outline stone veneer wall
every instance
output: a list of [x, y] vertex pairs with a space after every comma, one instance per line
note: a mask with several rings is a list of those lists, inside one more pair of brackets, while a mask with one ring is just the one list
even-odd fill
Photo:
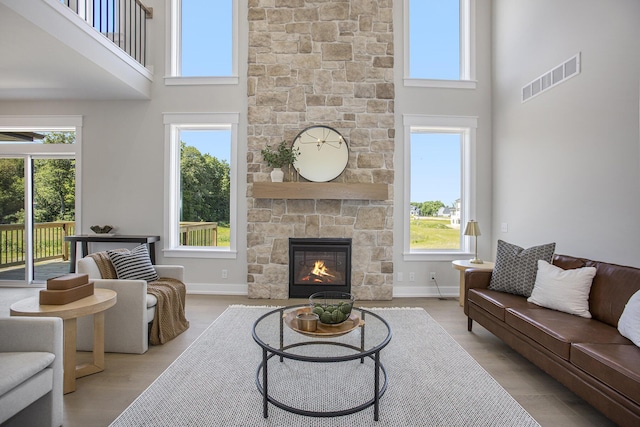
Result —
[[[387, 300], [392, 298], [393, 269], [392, 254], [393, 239], [394, 113], [392, 0], [249, 0], [248, 135], [248, 235], [248, 294], [250, 298], [288, 299], [288, 237], [349, 237], [353, 239], [352, 276], [352, 293], [360, 300]], [[335, 182], [389, 183], [389, 201], [351, 200], [304, 200], [254, 199], [252, 182], [270, 181], [269, 170], [259, 151], [267, 145], [277, 145], [283, 140], [291, 143], [299, 131], [309, 126], [322, 124], [336, 128], [346, 138], [350, 151], [347, 169]]]

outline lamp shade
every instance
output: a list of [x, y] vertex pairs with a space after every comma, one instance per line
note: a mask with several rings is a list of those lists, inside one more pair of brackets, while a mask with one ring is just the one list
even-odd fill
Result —
[[470, 220], [467, 224], [464, 233], [464, 235], [471, 236], [480, 236], [481, 234], [480, 229], [478, 223], [474, 220]]

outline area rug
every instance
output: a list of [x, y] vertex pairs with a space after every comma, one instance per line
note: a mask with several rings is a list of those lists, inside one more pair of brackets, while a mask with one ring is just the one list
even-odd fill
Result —
[[[115, 426], [405, 426], [539, 426], [536, 421], [434, 320], [421, 308], [370, 309], [390, 323], [393, 335], [390, 343], [380, 354], [388, 375], [388, 387], [380, 402], [379, 422], [373, 421], [373, 406], [354, 414], [329, 418], [314, 418], [290, 413], [270, 404], [268, 418], [263, 418], [262, 397], [256, 386], [256, 370], [261, 360], [261, 349], [251, 337], [252, 325], [258, 317], [275, 308], [267, 307], [231, 306], [110, 425]], [[313, 364], [285, 359], [283, 364], [275, 357], [269, 361], [269, 391], [280, 395], [278, 399], [292, 399], [294, 406], [309, 404], [315, 410], [317, 405], [331, 405], [335, 402], [361, 398], [362, 386], [358, 384], [363, 378], [371, 378], [372, 364], [355, 362]], [[315, 395], [316, 386], [321, 392], [322, 400]], [[285, 326], [285, 334], [297, 334]]]

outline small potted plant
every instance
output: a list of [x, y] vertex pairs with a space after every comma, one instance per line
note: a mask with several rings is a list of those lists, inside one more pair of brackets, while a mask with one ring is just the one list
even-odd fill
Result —
[[285, 141], [282, 141], [274, 150], [269, 145], [261, 151], [263, 158], [269, 166], [274, 168], [271, 174], [272, 182], [283, 182], [284, 173], [282, 170], [283, 167], [293, 165], [299, 154], [299, 149], [287, 146]]

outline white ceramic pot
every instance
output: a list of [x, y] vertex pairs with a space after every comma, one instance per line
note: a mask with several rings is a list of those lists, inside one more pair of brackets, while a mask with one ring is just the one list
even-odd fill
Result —
[[274, 168], [271, 173], [271, 181], [274, 182], [283, 182], [284, 174], [284, 173], [281, 168]]

